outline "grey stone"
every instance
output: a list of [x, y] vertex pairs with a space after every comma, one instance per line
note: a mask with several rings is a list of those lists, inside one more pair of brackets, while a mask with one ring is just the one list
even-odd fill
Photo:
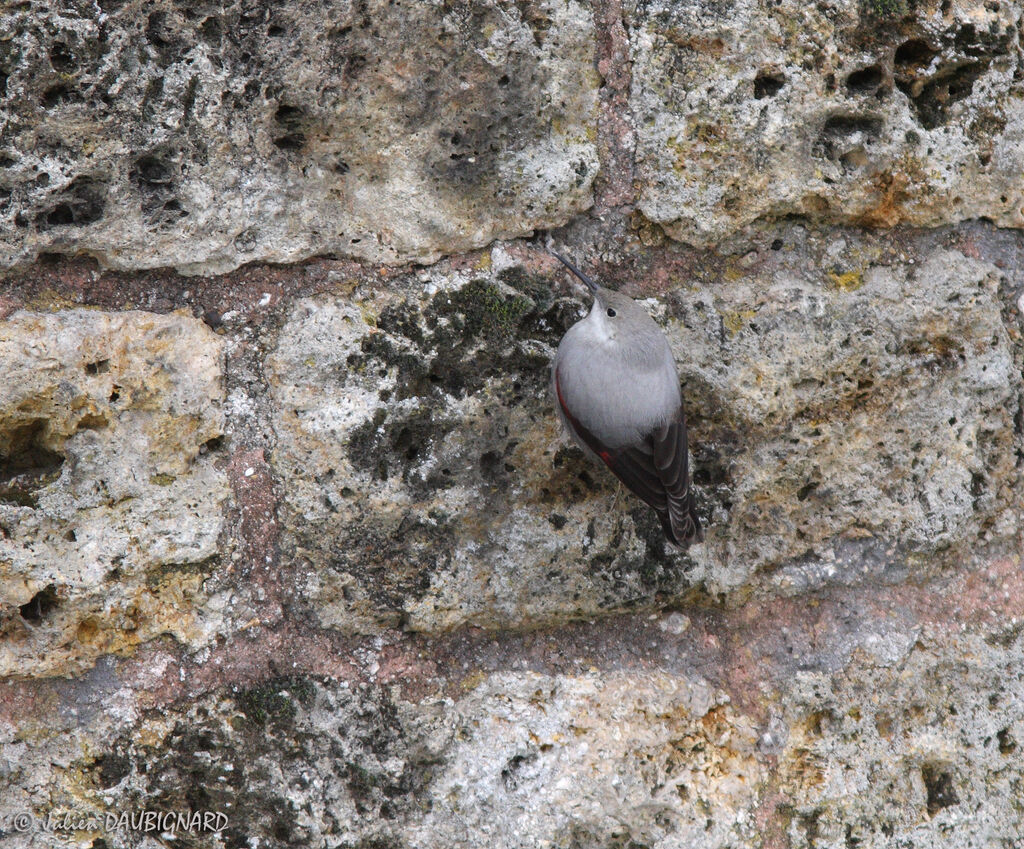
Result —
[[0, 139], [0, 263], [24, 263], [42, 252], [87, 253], [109, 267], [128, 269], [174, 266], [187, 273], [222, 272], [259, 259], [285, 263], [328, 251], [378, 262], [433, 261], [440, 256], [561, 223], [590, 204], [590, 186], [597, 169], [595, 139], [597, 78], [592, 69], [594, 26], [587, 5], [547, 0], [509, 6], [493, 2], [444, 4], [314, 0], [285, 6], [240, 0], [186, 8], [172, 2], [111, 4], [101, 9], [86, 1], [13, 8], [0, 19], [0, 118], [6, 127]]
[[673, 238], [695, 245], [715, 245], [760, 220], [797, 215], [824, 222], [890, 227], [898, 223], [932, 226], [981, 217], [1011, 228], [1024, 225], [1024, 197], [1017, 171], [1024, 156], [1024, 106], [1018, 96], [1020, 75], [1019, 5], [964, 2], [915, 6], [902, 2], [832, 2], [817, 4], [755, 0], [716, 4], [654, 1], [627, 3], [633, 59], [631, 104], [636, 128], [640, 211]]
[[[546, 386], [552, 350], [579, 310], [577, 298], [556, 297], [553, 282], [506, 261], [501, 247], [490, 269], [426, 273], [383, 288], [358, 288], [351, 297], [303, 300], [292, 313], [268, 362], [278, 441], [274, 461], [286, 489], [285, 553], [303, 575], [295, 601], [311, 604], [321, 624], [355, 632], [400, 624], [432, 632], [467, 623], [499, 628], [546, 623], [703, 593], [740, 600], [749, 592], [794, 594], [825, 586], [926, 577], [985, 537], [1006, 538], [1016, 528], [1014, 411], [1021, 393], [1020, 357], [1003, 322], [998, 268], [955, 251], [922, 244], [922, 259], [865, 260], [848, 272], [824, 271], [812, 239], [796, 261], [766, 260], [730, 281], [671, 292], [667, 305], [649, 301], [677, 350], [690, 422], [699, 505], [708, 517], [708, 541], [683, 553], [667, 547], [648, 509], [615, 488], [611, 476], [562, 444]], [[868, 247], [850, 244], [851, 257]]]

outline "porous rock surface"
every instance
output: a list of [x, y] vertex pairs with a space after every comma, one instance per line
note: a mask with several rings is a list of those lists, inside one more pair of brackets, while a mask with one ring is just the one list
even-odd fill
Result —
[[[1020, 227], [1019, 6], [1005, 2], [665, 3], [575, 2], [41, 3], [24, 0], [0, 12], [0, 252], [0, 517], [0, 849], [153, 849], [550, 847], [560, 849], [1007, 849], [1021, 843], [1024, 557], [1024, 240]], [[654, 515], [560, 435], [547, 384], [552, 352], [587, 300], [534, 229], [565, 224], [549, 236], [599, 280], [639, 298], [667, 333], [678, 361], [705, 542], [680, 552], [666, 544]], [[143, 811], [185, 818], [147, 829]], [[216, 816], [214, 830], [187, 826], [192, 814]]]
[[227, 484], [208, 447], [223, 435], [223, 341], [190, 315], [135, 312], [108, 313], [74, 309], [53, 313], [16, 312], [0, 325], [0, 369], [6, 377], [0, 389], [0, 561], [2, 572], [3, 638], [0, 642], [0, 669], [3, 675], [69, 674], [89, 667], [99, 655], [126, 649], [166, 631], [195, 646], [208, 640], [219, 617], [216, 602], [201, 591], [205, 564], [221, 552]]
[[[432, 631], [467, 623], [507, 627], [645, 605], [698, 588], [712, 595], [791, 592], [894, 573], [921, 578], [987, 534], [1011, 535], [1016, 522], [1014, 413], [1021, 393], [1021, 360], [1003, 323], [999, 268], [941, 247], [925, 245], [918, 258], [869, 258], [870, 245], [810, 239], [800, 227], [791, 234], [800, 251], [760, 251], [725, 284], [674, 288], [659, 317], [677, 351], [691, 419], [698, 500], [710, 529], [706, 543], [681, 553], [666, 545], [655, 518], [564, 444], [551, 411], [547, 368], [558, 340], [579, 314], [576, 298], [497, 248], [484, 266], [442, 275], [424, 272], [388, 286], [298, 301], [268, 362], [278, 443], [274, 462], [285, 480], [284, 553], [304, 565], [304, 595], [324, 625], [364, 631], [382, 623]], [[838, 250], [843, 272], [823, 271], [824, 252]]]
[[[1021, 628], [1004, 620], [1022, 592], [1019, 561], [1006, 561], [930, 590], [879, 589], [871, 597], [846, 589], [819, 596], [813, 609], [783, 601], [729, 614], [704, 611], [676, 612], [518, 635], [471, 635], [425, 642], [391, 633], [383, 641], [329, 645], [297, 632], [273, 642], [275, 667], [304, 665], [305, 674], [273, 675], [256, 684], [222, 652], [208, 660], [241, 675], [237, 687], [209, 689], [173, 655], [159, 649], [117, 667], [106, 661], [73, 683], [6, 684], [0, 738], [0, 768], [15, 789], [0, 800], [0, 817], [27, 810], [80, 816], [79, 839], [119, 848], [156, 846], [145, 834], [98, 825], [110, 811], [225, 811], [228, 825], [216, 834], [179, 832], [177, 839], [191, 846], [486, 846], [645, 847], [882, 846], [1012, 846], [1024, 823], [1015, 798], [1024, 715], [1020, 686]], [[0, 846], [68, 846], [59, 827], [49, 834], [0, 836]], [[41, 701], [55, 705], [45, 724], [28, 712]], [[765, 630], [761, 616], [786, 625]]]
[[1018, 175], [1024, 152], [1024, 105], [1019, 96], [1023, 71], [1020, 35], [1021, 7], [1015, 3], [877, 1], [808, 3], [743, 0], [734, 3], [672, 2], [626, 2], [633, 63], [631, 104], [635, 119], [640, 211], [674, 238], [698, 245], [716, 244], [760, 219], [799, 215], [840, 223], [887, 227], [902, 222], [927, 227], [981, 216], [1009, 228], [1024, 225], [1024, 195]]
[[585, 4], [555, 0], [523, 3], [313, 2], [270, 4], [258, 0], [188, 4], [161, 2], [21, 3], [0, 18], [0, 266], [23, 262], [43, 252], [88, 253], [113, 268], [178, 267], [186, 271], [224, 271], [255, 260], [285, 262], [331, 251], [376, 261], [433, 261], [441, 255], [558, 224], [589, 205], [597, 165], [595, 135], [597, 82], [593, 62], [593, 20]]

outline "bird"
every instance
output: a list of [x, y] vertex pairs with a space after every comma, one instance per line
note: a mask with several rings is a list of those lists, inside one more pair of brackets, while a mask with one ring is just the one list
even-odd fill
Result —
[[550, 252], [589, 288], [595, 299], [589, 314], [569, 328], [561, 340], [551, 369], [551, 387], [559, 416], [567, 432], [592, 460], [604, 463], [625, 486], [656, 511], [667, 540], [681, 549], [705, 539], [689, 474], [686, 424], [674, 357], [664, 333], [642, 306], [625, 294], [598, 285], [561, 254]]

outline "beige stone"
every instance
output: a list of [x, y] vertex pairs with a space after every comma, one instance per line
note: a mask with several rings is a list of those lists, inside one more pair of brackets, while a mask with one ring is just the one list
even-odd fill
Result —
[[0, 559], [4, 638], [0, 643], [0, 670], [7, 675], [67, 674], [89, 665], [99, 655], [128, 648], [166, 631], [195, 646], [210, 638], [217, 616], [199, 611], [206, 562], [217, 555], [228, 485], [208, 448], [224, 431], [222, 340], [189, 315], [71, 310], [53, 313], [18, 312], [0, 324], [0, 369], [9, 377], [0, 388], [0, 454], [3, 470], [0, 491]]
[[192, 10], [162, 0], [155, 3], [126, 2], [99, 15], [33, 7], [13, 10], [0, 21], [0, 42], [10, 44], [17, 60], [2, 66], [8, 97], [0, 100], [0, 119], [13, 128], [0, 145], [0, 189], [10, 191], [11, 202], [0, 209], [0, 266], [23, 263], [42, 252], [87, 253], [109, 267], [128, 269], [174, 266], [188, 273], [223, 272], [253, 261], [292, 262], [320, 253], [335, 253], [378, 262], [422, 262], [562, 223], [591, 204], [591, 184], [597, 171], [594, 26], [589, 6], [574, 0], [531, 0], [523, 5], [493, 2], [409, 3], [306, 0], [273, 7], [236, 2]]
[[640, 210], [673, 238], [695, 245], [717, 245], [757, 221], [794, 215], [834, 224], [934, 226], [982, 217], [1009, 228], [1024, 226], [1024, 196], [1018, 170], [1024, 155], [1024, 105], [1018, 95], [1019, 5], [963, 1], [909, 6], [901, 2], [843, 2], [824, 4], [751, 0], [725, 4], [658, 1], [628, 4], [633, 61], [631, 102], [636, 127]]
[[268, 362], [278, 444], [273, 461], [285, 489], [285, 558], [300, 568], [300, 593], [323, 625], [349, 632], [399, 624], [433, 633], [468, 623], [491, 627], [521, 627], [690, 597], [699, 590], [737, 602], [752, 592], [774, 595], [913, 573], [923, 578], [986, 535], [1012, 535], [1015, 519], [1013, 406], [1022, 381], [998, 294], [1000, 272], [991, 263], [941, 248], [925, 248], [922, 261], [869, 259], [869, 245], [849, 244], [843, 262], [864, 261], [842, 274], [822, 269], [824, 245], [806, 240], [801, 258], [743, 272], [721, 283], [671, 292], [666, 303], [648, 301], [677, 351], [690, 421], [698, 502], [708, 525], [707, 541], [683, 553], [667, 546], [651, 512], [563, 443], [547, 388], [550, 360], [561, 333], [578, 314], [580, 299], [558, 295], [549, 280], [512, 265], [446, 273], [439, 270], [378, 289], [358, 288], [350, 298], [327, 296], [298, 302]]

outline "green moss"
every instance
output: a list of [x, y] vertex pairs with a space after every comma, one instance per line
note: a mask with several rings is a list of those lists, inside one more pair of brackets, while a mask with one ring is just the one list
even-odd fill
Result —
[[462, 314], [464, 333], [469, 336], [485, 335], [506, 338], [510, 337], [522, 318], [531, 311], [533, 305], [528, 298], [516, 296], [506, 296], [493, 284], [481, 279], [472, 281], [450, 296], [450, 311]]
[[879, 19], [895, 19], [900, 18], [908, 14], [910, 10], [908, 0], [862, 0], [862, 8], [870, 15]]
[[253, 723], [261, 726], [271, 722], [283, 722], [291, 720], [297, 712], [296, 702], [303, 705], [311, 704], [316, 691], [312, 683], [305, 679], [297, 678], [280, 678], [242, 691], [237, 698], [238, 705], [247, 718]]

